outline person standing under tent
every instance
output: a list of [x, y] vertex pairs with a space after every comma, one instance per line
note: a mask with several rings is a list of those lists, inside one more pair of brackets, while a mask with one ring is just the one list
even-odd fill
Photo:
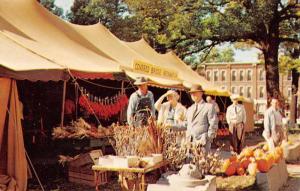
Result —
[[135, 127], [139, 127], [144, 126], [148, 124], [148, 120], [150, 116], [155, 117], [154, 97], [152, 92], [148, 90], [148, 81], [146, 78], [142, 77], [138, 77], [135, 82], [134, 85], [138, 86], [138, 90], [136, 91], [130, 96], [127, 111], [127, 120], [128, 124]]
[[189, 92], [194, 103], [193, 105], [188, 108], [186, 116], [187, 120], [187, 130], [186, 134], [187, 140], [197, 145], [201, 145], [205, 152], [209, 152], [214, 138], [216, 137], [216, 133], [218, 128], [218, 119], [213, 105], [204, 101], [202, 97], [204, 92], [200, 85], [193, 85]]
[[264, 120], [264, 127], [263, 136], [266, 140], [269, 145], [269, 148], [272, 149], [276, 146], [279, 146], [283, 140], [284, 136], [282, 124], [282, 116], [279, 110], [279, 104], [278, 99], [272, 99], [271, 104], [271, 106], [265, 111]]
[[220, 111], [220, 109], [218, 105], [214, 99], [213, 100], [211, 96], [207, 96], [206, 99], [207, 103], [210, 103], [214, 105], [215, 110], [218, 115]]
[[[155, 104], [155, 108], [158, 112], [158, 124], [161, 125], [169, 126], [175, 128], [179, 128], [184, 127], [185, 121], [185, 117], [186, 109], [182, 104], [178, 102], [179, 98], [179, 94], [175, 91], [173, 90], [169, 90], [158, 99]], [[165, 98], [167, 98], [167, 102], [163, 103], [162, 103]]]
[[245, 109], [243, 105], [238, 103], [238, 101], [239, 95], [235, 94], [234, 94], [230, 97], [232, 101], [234, 103], [227, 108], [226, 117], [227, 122], [229, 126], [229, 128], [231, 139], [231, 150], [239, 154], [242, 150], [244, 146], [245, 136], [246, 113]]

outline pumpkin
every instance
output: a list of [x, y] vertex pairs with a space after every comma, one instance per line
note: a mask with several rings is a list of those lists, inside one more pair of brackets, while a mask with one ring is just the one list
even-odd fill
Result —
[[247, 170], [249, 174], [249, 175], [254, 176], [256, 176], [257, 168], [257, 163], [255, 162], [251, 162], [248, 166]]
[[235, 174], [236, 172], [236, 166], [232, 164], [230, 164], [226, 170], [225, 173], [227, 176], [231, 176]]
[[250, 159], [246, 158], [241, 161], [241, 166], [245, 169], [247, 169], [249, 164], [250, 164]]
[[230, 162], [234, 162], [237, 161], [237, 155], [234, 155], [229, 158]]
[[271, 153], [267, 155], [265, 159], [266, 159], [270, 168], [272, 167], [272, 166], [275, 162], [274, 155]]
[[244, 168], [241, 167], [237, 169], [237, 174], [241, 176], [245, 174], [245, 172]]
[[222, 166], [222, 169], [224, 173], [228, 168], [231, 163], [229, 159], [228, 159], [226, 160], [225, 160]]
[[274, 161], [275, 163], [279, 163], [279, 162], [281, 159], [281, 157], [279, 153], [275, 152], [273, 154]]
[[269, 168], [270, 168], [269, 164], [266, 159], [258, 159], [257, 162], [257, 167], [260, 172], [264, 173], [268, 172]]
[[231, 176], [235, 174], [236, 174], [237, 170], [240, 166], [238, 162], [234, 161], [233, 162], [232, 161], [226, 170], [225, 173], [227, 176]]
[[250, 157], [254, 156], [254, 152], [252, 148], [248, 147], [247, 147], [243, 149], [242, 154], [243, 155], [246, 157]]

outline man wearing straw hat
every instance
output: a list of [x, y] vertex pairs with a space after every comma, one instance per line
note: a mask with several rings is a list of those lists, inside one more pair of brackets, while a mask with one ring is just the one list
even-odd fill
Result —
[[129, 100], [127, 112], [127, 120], [128, 124], [133, 126], [135, 127], [139, 127], [147, 125], [147, 122], [150, 116], [151, 116], [155, 117], [154, 98], [153, 94], [152, 92], [148, 90], [148, 81], [146, 78], [142, 77], [137, 77], [137, 78], [134, 84], [138, 87], [138, 90], [131, 95]]
[[213, 104], [207, 103], [202, 98], [204, 91], [200, 85], [193, 85], [189, 92], [194, 103], [193, 105], [188, 108], [186, 118], [187, 116], [187, 138], [198, 145], [200, 145], [203, 147], [204, 151], [209, 152], [211, 147], [211, 144], [216, 135], [216, 133], [218, 126], [218, 122], [217, 115], [214, 108]]
[[240, 153], [242, 150], [244, 145], [245, 135], [246, 112], [243, 105], [238, 103], [238, 101], [239, 95], [235, 94], [234, 94], [230, 97], [232, 101], [234, 103], [227, 108], [226, 117], [227, 122], [229, 126], [229, 128], [231, 139], [231, 149], [233, 152]]

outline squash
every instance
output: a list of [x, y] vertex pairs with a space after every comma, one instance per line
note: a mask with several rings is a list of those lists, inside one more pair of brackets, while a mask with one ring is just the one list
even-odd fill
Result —
[[245, 148], [244, 148], [242, 152], [245, 157], [250, 157], [254, 156], [254, 152], [252, 148], [248, 147], [247, 147]]
[[237, 174], [241, 176], [245, 174], [245, 172], [244, 168], [241, 167], [237, 169]]
[[264, 153], [265, 152], [260, 149], [256, 149], [254, 152], [254, 156], [257, 160], [257, 158], [261, 158], [264, 154]]
[[279, 153], [275, 152], [273, 152], [273, 156], [274, 160], [275, 163], [279, 163], [281, 159], [281, 157]]
[[269, 146], [266, 142], [266, 144], [264, 144], [263, 149], [265, 151], [269, 151]]
[[225, 172], [227, 170], [231, 163], [229, 159], [225, 160], [222, 166], [222, 171]]
[[241, 166], [246, 170], [251, 162], [250, 163], [250, 159], [246, 158], [241, 161]]
[[270, 167], [268, 162], [266, 161], [268, 160], [261, 158], [263, 159], [258, 159], [257, 162], [257, 167], [260, 172], [264, 173], [268, 172]]
[[254, 176], [256, 176], [257, 170], [257, 163], [255, 162], [251, 162], [248, 166], [247, 170], [249, 174], [249, 175]]

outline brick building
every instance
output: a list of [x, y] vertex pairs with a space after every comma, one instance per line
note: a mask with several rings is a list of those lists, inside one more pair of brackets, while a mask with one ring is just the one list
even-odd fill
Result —
[[[266, 108], [267, 100], [266, 101], [267, 96], [266, 89], [265, 72], [264, 65], [259, 63], [243, 63], [233, 62], [231, 63], [205, 63], [198, 67], [198, 71], [200, 75], [205, 76], [207, 80], [212, 82], [215, 85], [229, 91], [233, 93], [239, 94], [249, 98], [253, 99], [257, 113], [263, 113]], [[291, 73], [283, 75], [280, 75], [280, 90], [283, 94], [287, 101], [291, 98]]]

